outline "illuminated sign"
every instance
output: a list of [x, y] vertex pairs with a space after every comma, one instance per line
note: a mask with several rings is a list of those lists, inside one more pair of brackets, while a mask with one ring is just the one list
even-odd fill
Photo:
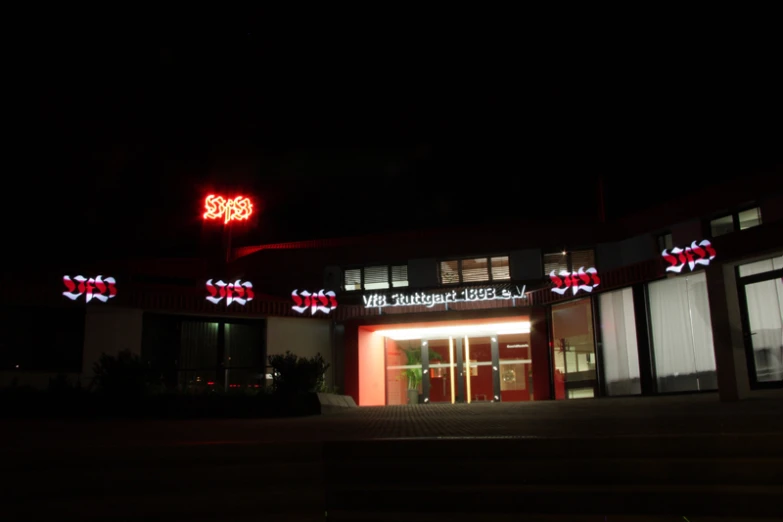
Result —
[[226, 225], [231, 221], [247, 220], [253, 212], [253, 206], [250, 199], [242, 196], [238, 196], [234, 198], [224, 199], [222, 196], [208, 195], [205, 201], [205, 207], [206, 211], [203, 216], [205, 220], [212, 220], [223, 219]]
[[670, 254], [665, 248], [661, 255], [671, 266], [666, 267], [666, 271], [680, 273], [686, 264], [692, 272], [697, 265], [709, 266], [711, 260], [716, 257], [716, 252], [709, 240], [703, 240], [699, 243], [693, 240], [692, 245], [683, 249], [677, 247], [673, 247]]
[[337, 301], [335, 292], [331, 291], [324, 291], [323, 289], [316, 293], [311, 293], [307, 291], [298, 292], [298, 290], [294, 290], [291, 295], [295, 305], [292, 309], [301, 314], [310, 309], [313, 316], [318, 311], [328, 314], [337, 307]]
[[556, 276], [554, 270], [550, 272], [549, 276], [554, 286], [551, 291], [563, 296], [570, 288], [573, 294], [577, 294], [579, 290], [590, 292], [601, 283], [595, 268], [591, 267], [586, 270], [581, 266], [577, 272], [572, 272], [562, 271]]
[[86, 303], [96, 299], [101, 302], [106, 302], [117, 295], [116, 280], [112, 277], [103, 278], [100, 274], [94, 278], [86, 278], [80, 275], [76, 276], [72, 279], [67, 275], [63, 277], [63, 282], [67, 290], [62, 294], [66, 297], [74, 301], [84, 294]]
[[510, 344], [506, 345], [506, 348], [511, 348], [509, 349], [518, 348], [529, 348], [529, 344], [527, 343], [523, 343], [519, 344]]
[[366, 308], [377, 308], [401, 306], [425, 306], [431, 309], [434, 305], [463, 302], [474, 302], [498, 300], [526, 299], [525, 286], [516, 287], [517, 294], [506, 289], [486, 288], [471, 288], [434, 293], [422, 293], [418, 292], [409, 295], [403, 294], [394, 294], [390, 296], [391, 303], [384, 294], [371, 294], [362, 296]]
[[242, 282], [239, 279], [232, 283], [226, 283], [220, 280], [213, 284], [212, 279], [206, 281], [206, 288], [210, 295], [205, 298], [214, 304], [219, 304], [225, 297], [227, 307], [235, 302], [243, 307], [248, 302], [254, 299], [253, 285], [249, 282]]

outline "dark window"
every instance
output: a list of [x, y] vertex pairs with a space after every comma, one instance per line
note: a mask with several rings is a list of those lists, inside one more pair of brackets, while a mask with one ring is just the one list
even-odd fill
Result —
[[665, 234], [657, 235], [658, 253], [663, 252], [664, 249], [669, 250], [673, 249], [673, 241], [671, 232]]
[[80, 373], [82, 369], [82, 357], [84, 346], [85, 308], [7, 307], [0, 310], [0, 370], [37, 371], [64, 373]]

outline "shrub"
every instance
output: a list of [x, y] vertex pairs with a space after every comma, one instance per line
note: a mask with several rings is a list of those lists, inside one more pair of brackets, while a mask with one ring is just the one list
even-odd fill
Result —
[[270, 365], [273, 369], [274, 375], [273, 383], [275, 392], [290, 395], [322, 391], [325, 387], [324, 382], [325, 372], [330, 366], [319, 353], [310, 358], [300, 357], [286, 350], [285, 354], [269, 355], [268, 360]]
[[143, 396], [161, 387], [161, 380], [160, 375], [153, 371], [143, 363], [140, 357], [126, 350], [119, 352], [116, 356], [108, 355], [104, 353], [94, 365], [94, 375], [92, 383], [96, 391], [102, 394], [114, 397], [123, 397], [130, 398]]

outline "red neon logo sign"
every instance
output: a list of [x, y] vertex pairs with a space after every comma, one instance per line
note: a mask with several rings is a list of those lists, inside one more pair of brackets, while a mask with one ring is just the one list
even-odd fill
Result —
[[670, 254], [665, 248], [661, 255], [671, 266], [666, 267], [666, 271], [680, 273], [686, 264], [692, 272], [697, 264], [705, 266], [709, 266], [711, 260], [716, 257], [716, 252], [709, 240], [703, 240], [700, 242], [693, 241], [692, 244], [684, 249], [677, 247], [673, 247]]
[[335, 292], [331, 291], [326, 291], [325, 293], [323, 289], [316, 293], [311, 293], [307, 291], [298, 292], [298, 290], [294, 290], [291, 295], [295, 305], [292, 309], [301, 314], [310, 308], [312, 316], [318, 311], [328, 314], [338, 306]]
[[554, 269], [550, 272], [549, 276], [554, 286], [550, 291], [563, 295], [571, 288], [574, 295], [580, 290], [590, 292], [600, 284], [600, 279], [595, 268], [591, 267], [586, 270], [581, 266], [577, 272], [572, 272], [562, 271], [556, 276]]
[[85, 302], [90, 302], [93, 298], [105, 303], [111, 298], [115, 297], [117, 293], [115, 280], [112, 276], [104, 279], [99, 275], [94, 278], [86, 278], [80, 275], [76, 276], [72, 279], [67, 275], [63, 277], [63, 282], [67, 290], [61, 294], [73, 301], [85, 294]]
[[235, 302], [242, 306], [254, 299], [253, 285], [249, 282], [242, 282], [239, 279], [232, 283], [226, 283], [221, 280], [213, 284], [211, 279], [206, 282], [206, 288], [210, 295], [206, 299], [216, 305], [225, 298], [227, 307]]
[[247, 220], [252, 213], [253, 209], [252, 201], [248, 198], [242, 196], [238, 196], [234, 198], [226, 199], [220, 196], [212, 195], [208, 195], [205, 201], [205, 212], [203, 216], [204, 220], [212, 220], [223, 219], [225, 224], [234, 221]]

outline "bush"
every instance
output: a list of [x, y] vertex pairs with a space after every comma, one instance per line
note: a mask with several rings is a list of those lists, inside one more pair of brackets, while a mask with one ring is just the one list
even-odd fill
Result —
[[104, 353], [94, 365], [94, 374], [92, 385], [97, 393], [117, 398], [132, 398], [145, 396], [151, 392], [160, 390], [162, 386], [161, 376], [144, 364], [139, 356], [127, 350], [119, 352], [115, 357]]
[[270, 365], [273, 369], [274, 375], [273, 384], [275, 392], [286, 395], [297, 395], [307, 393], [312, 393], [324, 391], [325, 387], [324, 381], [325, 373], [330, 366], [319, 353], [310, 358], [300, 357], [286, 350], [285, 354], [269, 355], [268, 360]]

